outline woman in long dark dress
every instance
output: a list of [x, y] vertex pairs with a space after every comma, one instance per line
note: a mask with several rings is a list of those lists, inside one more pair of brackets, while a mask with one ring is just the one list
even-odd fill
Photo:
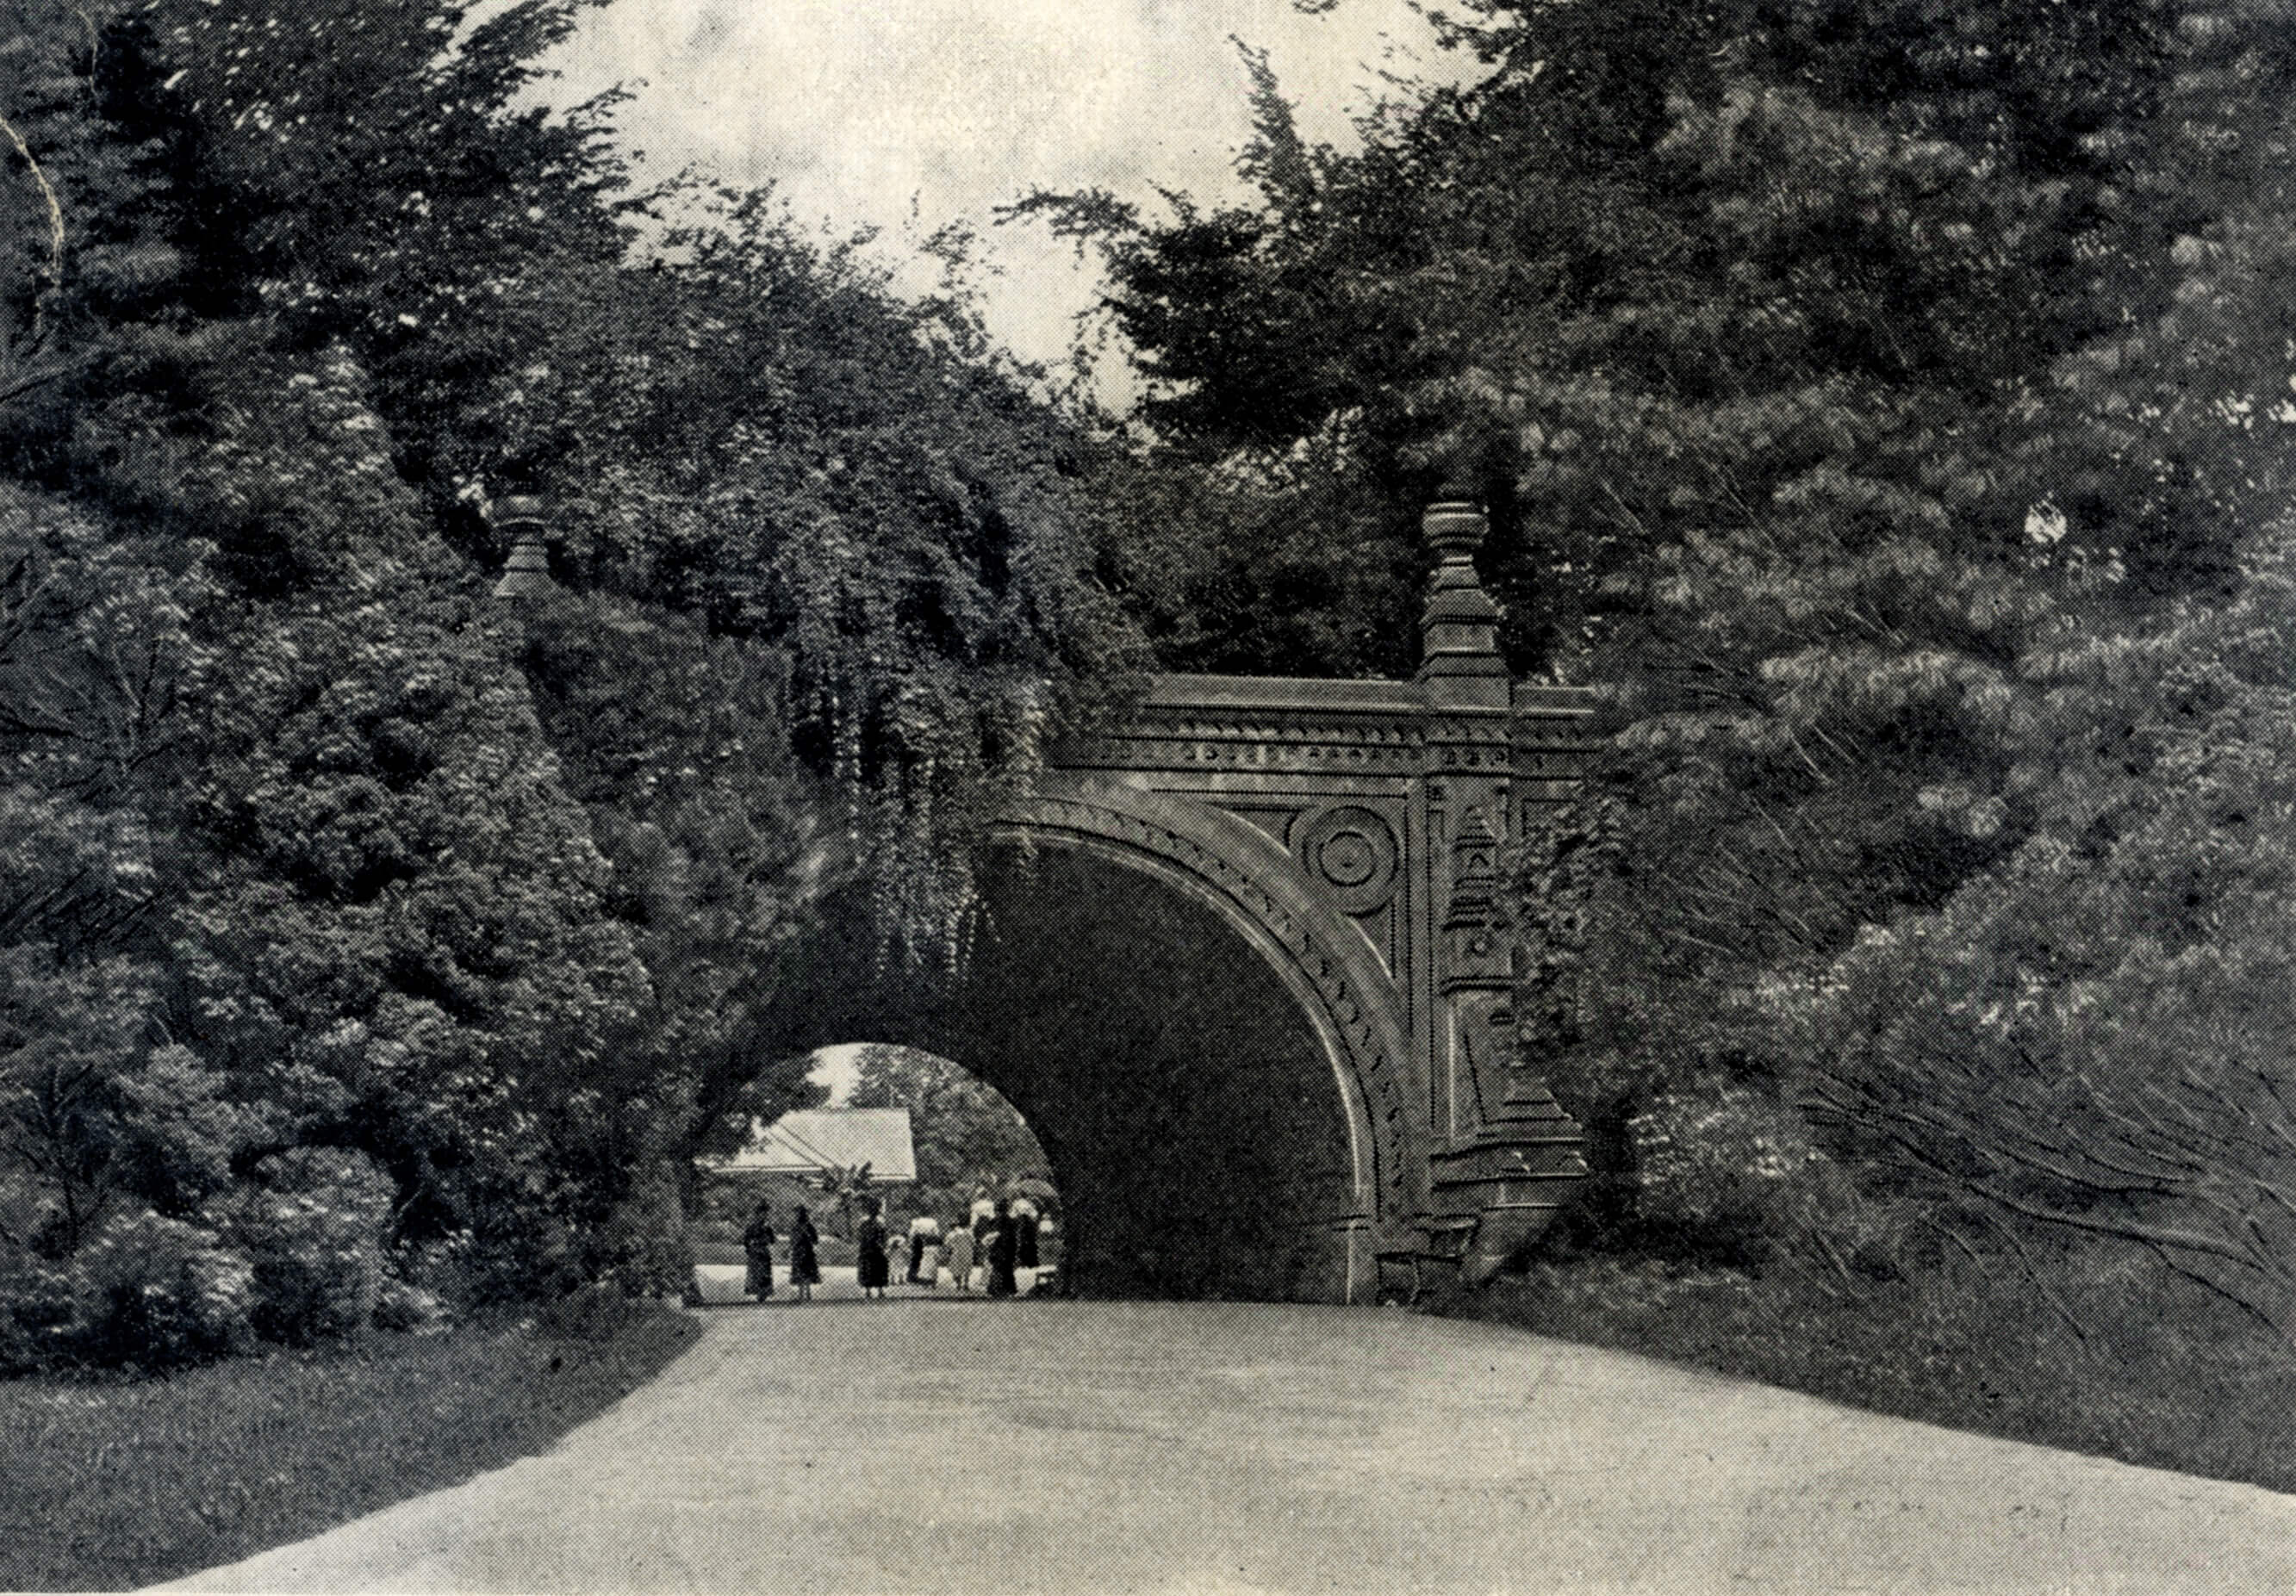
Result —
[[1033, 1199], [1023, 1194], [1010, 1200], [1010, 1213], [1016, 1237], [1018, 1266], [1032, 1269], [1038, 1267], [1037, 1225], [1039, 1212]]
[[812, 1300], [812, 1288], [821, 1280], [817, 1252], [818, 1235], [805, 1206], [799, 1206], [795, 1210], [790, 1239], [790, 1279], [800, 1304]]
[[857, 1234], [857, 1276], [865, 1297], [884, 1298], [889, 1283], [890, 1269], [885, 1248], [888, 1234], [877, 1205], [872, 1203], [866, 1210]]
[[771, 1224], [768, 1204], [759, 1201], [743, 1233], [743, 1244], [747, 1266], [747, 1289], [750, 1294], [760, 1302], [773, 1294], [773, 1265], [772, 1248], [777, 1238]]
[[1017, 1295], [1016, 1266], [1018, 1248], [1016, 1225], [1005, 1202], [1000, 1199], [996, 1203], [988, 1243], [988, 1294], [992, 1297], [1012, 1297]]

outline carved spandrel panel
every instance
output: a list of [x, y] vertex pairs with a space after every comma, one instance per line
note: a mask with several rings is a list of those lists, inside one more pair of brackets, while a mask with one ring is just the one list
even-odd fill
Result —
[[1301, 805], [1259, 804], [1232, 801], [1217, 802], [1216, 806], [1254, 826], [1281, 846], [1289, 847], [1293, 825], [1305, 807]]
[[1403, 890], [1405, 853], [1398, 819], [1367, 803], [1330, 803], [1303, 816], [1293, 827], [1293, 855], [1308, 876], [1332, 904], [1364, 929], [1390, 974], [1399, 969], [1401, 954], [1398, 904]]
[[[1255, 880], [1289, 879], [1334, 938], [1312, 952], [1286, 941], [1306, 979], [1322, 990], [1344, 945], [1363, 968], [1345, 997], [1324, 991], [1321, 1008], [1349, 1053], [1378, 1165], [1363, 1212], [1376, 1215], [1388, 1247], [1406, 1188], [1422, 1201], [1435, 1179], [1445, 1187], [1437, 1212], [1521, 1209], [1513, 1150], [1550, 1135], [1554, 1107], [1533, 1072], [1515, 1058], [1510, 1020], [1514, 928], [1505, 923], [1505, 848], [1535, 831], [1534, 816], [1570, 797], [1584, 758], [1575, 743], [1589, 708], [1585, 695], [1557, 688], [1501, 687], [1457, 676], [1458, 647], [1415, 682], [1313, 682], [1271, 678], [1160, 677], [1128, 720], [1052, 751], [1055, 769], [1099, 772], [1119, 787], [1210, 811], [1251, 842], [1230, 864], [1251, 859]], [[1377, 1010], [1402, 1048], [1380, 1065], [1365, 1065], [1357, 1035]], [[1256, 853], [1271, 843], [1283, 864]]]
[[1487, 1124], [1497, 1117], [1505, 1098], [1508, 1066], [1512, 1058], [1511, 1014], [1503, 994], [1476, 990], [1454, 995], [1449, 1004], [1454, 1082], [1464, 1106], [1472, 1106], [1474, 1125]]
[[1397, 975], [1404, 967], [1403, 926], [1399, 896], [1371, 911], [1349, 916], [1365, 932], [1379, 953], [1382, 962], [1390, 976]]

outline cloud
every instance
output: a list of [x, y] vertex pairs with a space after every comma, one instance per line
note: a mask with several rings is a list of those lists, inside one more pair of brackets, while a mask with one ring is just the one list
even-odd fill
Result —
[[[871, 225], [897, 237], [963, 217], [985, 225], [993, 209], [1032, 190], [1100, 186], [1145, 201], [1159, 185], [1234, 199], [1233, 155], [1250, 136], [1248, 80], [1229, 35], [1267, 48], [1309, 138], [1344, 143], [1393, 39], [1431, 54], [1426, 29], [1401, 0], [1351, 0], [1326, 16], [1301, 16], [1284, 0], [622, 0], [592, 15], [562, 54], [560, 98], [569, 102], [618, 82], [645, 81], [620, 124], [658, 171], [702, 160], [742, 183], [774, 182], [800, 218], [843, 231]], [[1024, 354], [1045, 358], [1064, 348], [1068, 318], [1094, 298], [1093, 278], [1073, 267], [1068, 249], [1007, 230], [989, 238], [1008, 275], [989, 295], [991, 323]]]

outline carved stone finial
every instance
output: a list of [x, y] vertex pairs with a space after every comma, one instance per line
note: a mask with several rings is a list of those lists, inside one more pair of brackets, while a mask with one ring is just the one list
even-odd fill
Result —
[[1488, 534], [1488, 519], [1481, 505], [1467, 495], [1447, 494], [1423, 512], [1423, 533], [1439, 555], [1422, 620], [1423, 656], [1417, 680], [1446, 690], [1446, 696], [1474, 700], [1494, 696], [1499, 705], [1505, 701], [1509, 672], [1496, 645], [1496, 627], [1503, 612], [1483, 589], [1472, 560]]
[[522, 600], [541, 597], [553, 590], [555, 585], [549, 574], [545, 544], [547, 530], [545, 505], [539, 499], [526, 495], [510, 495], [500, 501], [495, 518], [496, 525], [513, 535], [514, 542], [500, 579], [491, 592], [496, 600]]

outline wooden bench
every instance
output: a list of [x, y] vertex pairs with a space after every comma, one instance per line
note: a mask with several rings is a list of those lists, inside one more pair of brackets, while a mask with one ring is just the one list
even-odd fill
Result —
[[[1416, 1305], [1427, 1289], [1430, 1272], [1447, 1269], [1455, 1285], [1459, 1279], [1480, 1223], [1478, 1216], [1439, 1217], [1414, 1222], [1410, 1244], [1374, 1253], [1378, 1274], [1378, 1299], [1383, 1302], [1400, 1300], [1406, 1306]], [[1398, 1297], [1390, 1289], [1391, 1277], [1408, 1278], [1408, 1294]]]

